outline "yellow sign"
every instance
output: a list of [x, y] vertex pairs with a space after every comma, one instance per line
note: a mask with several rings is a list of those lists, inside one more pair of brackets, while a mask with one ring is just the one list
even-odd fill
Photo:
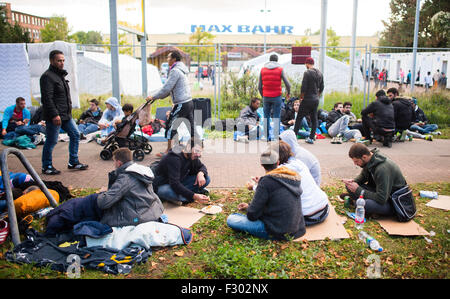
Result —
[[121, 28], [121, 29], [135, 33], [142, 34], [144, 33], [144, 0], [117, 0], [117, 14], [118, 24]]

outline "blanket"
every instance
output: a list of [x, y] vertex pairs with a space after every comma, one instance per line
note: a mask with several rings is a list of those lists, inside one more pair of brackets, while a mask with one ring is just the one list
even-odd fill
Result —
[[86, 243], [87, 247], [93, 247], [98, 246], [106, 248], [112, 248], [117, 250], [121, 250], [128, 247], [132, 244], [135, 244], [141, 246], [146, 249], [150, 249], [152, 247], [160, 247], [180, 245], [188, 245], [192, 240], [192, 235], [189, 229], [182, 228], [175, 225], [152, 221], [152, 222], [143, 223], [136, 226], [114, 227], [112, 228], [113, 232], [100, 238], [94, 238], [86, 236]]

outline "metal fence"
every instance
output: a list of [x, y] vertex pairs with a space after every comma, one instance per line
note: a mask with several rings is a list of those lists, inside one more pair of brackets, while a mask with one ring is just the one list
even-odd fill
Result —
[[[325, 99], [330, 93], [355, 94], [361, 94], [364, 106], [374, 100], [374, 93], [379, 89], [395, 86], [405, 93], [419, 92], [425, 92], [425, 79], [429, 71], [432, 77], [437, 72], [447, 74], [450, 55], [450, 48], [439, 49], [425, 48], [417, 48], [416, 64], [413, 68], [413, 48], [387, 47], [377, 47], [370, 45], [362, 47], [326, 47], [312, 46], [312, 56], [316, 62], [316, 67], [324, 70], [325, 86]], [[147, 63], [154, 65], [161, 77], [162, 83], [166, 80], [167, 68], [166, 62], [167, 51], [175, 47], [181, 50], [185, 55], [183, 60], [190, 70], [188, 76], [193, 97], [209, 97], [211, 101], [213, 118], [221, 119], [227, 116], [223, 107], [228, 108], [226, 101], [235, 99], [239, 96], [233, 86], [246, 75], [253, 78], [246, 87], [247, 97], [254, 95], [259, 96], [256, 81], [259, 76], [259, 71], [269, 60], [270, 55], [276, 54], [280, 63], [288, 77], [292, 87], [291, 96], [297, 95], [305, 68], [303, 65], [293, 65], [291, 61], [292, 47], [271, 45], [266, 48], [261, 45], [251, 45], [213, 44], [207, 45], [173, 44], [159, 45], [146, 45]], [[140, 61], [141, 45], [119, 45], [119, 66], [125, 55]], [[79, 55], [95, 51], [109, 54], [110, 45], [78, 45]], [[128, 94], [121, 88], [121, 95], [138, 97], [152, 92], [152, 78], [147, 78], [147, 82], [141, 85], [141, 92], [137, 94]], [[133, 74], [119, 68], [120, 79], [122, 87], [124, 82], [141, 71], [136, 69]], [[326, 51], [326, 56], [323, 67], [320, 65], [319, 54], [322, 50]], [[355, 55], [354, 68], [350, 70], [350, 58], [353, 51]], [[411, 74], [411, 79], [407, 83], [408, 73], [412, 69], [416, 69], [416, 74]], [[385, 69], [386, 76], [380, 81], [379, 74]], [[106, 77], [100, 76], [98, 82], [104, 81]], [[107, 77], [112, 78], [112, 74], [108, 73]], [[445, 88], [450, 88], [448, 81]], [[89, 96], [97, 96], [88, 92]], [[79, 77], [84, 75], [79, 73]]]

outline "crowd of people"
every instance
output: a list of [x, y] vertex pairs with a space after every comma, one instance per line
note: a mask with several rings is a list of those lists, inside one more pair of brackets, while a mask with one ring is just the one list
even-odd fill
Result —
[[[286, 88], [286, 98], [290, 98], [290, 84], [277, 60], [277, 55], [272, 55], [262, 70], [259, 82], [259, 88], [264, 108], [263, 118], [264, 130], [258, 130], [262, 118], [257, 112], [261, 103], [261, 99], [255, 98], [241, 112], [237, 123], [246, 136], [263, 135], [270, 142], [260, 157], [260, 163], [265, 171], [265, 176], [252, 178], [246, 186], [255, 192], [251, 203], [240, 203], [238, 209], [242, 212], [231, 214], [227, 220], [228, 226], [234, 230], [246, 232], [265, 239], [282, 239], [297, 238], [304, 235], [308, 226], [323, 222], [329, 214], [330, 207], [327, 194], [320, 188], [321, 179], [320, 164], [317, 158], [298, 143], [297, 138], [302, 135], [308, 143], [313, 144], [318, 130], [325, 130], [332, 138], [332, 143], [355, 140], [348, 153], [354, 164], [362, 168], [361, 174], [355, 179], [343, 181], [350, 197], [353, 201], [362, 194], [367, 198], [366, 209], [367, 214], [391, 215], [395, 212], [389, 202], [390, 194], [405, 186], [406, 182], [398, 166], [376, 149], [371, 151], [365, 146], [375, 138], [380, 138], [385, 146], [390, 146], [395, 135], [402, 141], [408, 136], [428, 136], [437, 130], [437, 125], [429, 124], [424, 112], [417, 106], [417, 100], [400, 97], [397, 89], [391, 88], [385, 93], [382, 89], [376, 93], [377, 99], [362, 110], [360, 119], [351, 111], [352, 102], [335, 103], [332, 111], [318, 110], [319, 99], [324, 89], [323, 75], [314, 66], [314, 61], [310, 56], [306, 60], [306, 71], [303, 78], [300, 98], [282, 103], [282, 81]], [[51, 234], [64, 230], [81, 221], [98, 221], [111, 226], [137, 225], [149, 221], [160, 221], [164, 208], [161, 201], [167, 201], [180, 205], [194, 202], [207, 203], [209, 199], [207, 187], [211, 180], [206, 165], [201, 162], [204, 143], [195, 134], [193, 116], [194, 109], [187, 78], [187, 69], [177, 51], [171, 51], [167, 57], [169, 71], [167, 80], [161, 89], [146, 98], [149, 102], [171, 95], [173, 104], [166, 126], [167, 147], [160, 160], [149, 166], [143, 166], [133, 161], [131, 151], [122, 145], [113, 154], [115, 170], [108, 174], [108, 188], [102, 188], [98, 193], [68, 201], [58, 206], [47, 215], [47, 232]], [[29, 135], [35, 143], [37, 136], [46, 135], [42, 153], [42, 174], [55, 175], [61, 173], [52, 164], [52, 154], [61, 130], [67, 133], [70, 139], [68, 168], [81, 171], [88, 170], [88, 165], [80, 162], [78, 158], [79, 140], [100, 129], [102, 137], [106, 137], [123, 124], [134, 109], [130, 104], [121, 105], [113, 96], [106, 101], [106, 109], [102, 112], [96, 99], [89, 100], [89, 106], [76, 123], [72, 116], [72, 107], [69, 86], [65, 78], [64, 55], [61, 51], [55, 50], [49, 54], [50, 66], [40, 79], [42, 105], [36, 120], [32, 118], [23, 98], [17, 98], [16, 104], [6, 109], [2, 123], [2, 135], [6, 138], [7, 134]], [[185, 123], [190, 135], [189, 142], [175, 144], [174, 139], [181, 123]]]

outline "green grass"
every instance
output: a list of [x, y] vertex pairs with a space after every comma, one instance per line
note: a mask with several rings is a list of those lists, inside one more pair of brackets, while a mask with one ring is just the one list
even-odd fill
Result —
[[[330, 240], [306, 242], [272, 241], [263, 240], [233, 231], [225, 225], [227, 216], [237, 211], [238, 202], [251, 202], [252, 193], [244, 189], [232, 190], [214, 190], [211, 195], [211, 204], [223, 204], [223, 212], [215, 215], [206, 215], [191, 228], [195, 238], [189, 246], [177, 246], [154, 251], [147, 263], [135, 266], [129, 275], [109, 275], [99, 271], [88, 270], [81, 273], [82, 278], [208, 278], [366, 278], [367, 267], [372, 263], [367, 259], [373, 252], [357, 239], [353, 222], [349, 218], [344, 225], [351, 238], [337, 241]], [[418, 197], [419, 190], [433, 190], [445, 195], [450, 195], [450, 182], [416, 184], [412, 186], [416, 199], [418, 213], [414, 220], [429, 232], [434, 230], [435, 236], [429, 237], [433, 243], [429, 243], [422, 237], [399, 237], [389, 236], [378, 223], [370, 218], [363, 229], [379, 241], [384, 251], [376, 254], [381, 260], [381, 278], [449, 278], [449, 263], [448, 212], [424, 206], [430, 200]], [[0, 278], [64, 278], [65, 274], [52, 271], [47, 268], [36, 268], [29, 265], [18, 265], [4, 261], [3, 254], [11, 247], [11, 243], [5, 243], [0, 248], [2, 256], [0, 260]], [[336, 182], [323, 187], [339, 215], [345, 215], [345, 208], [335, 197], [345, 190], [342, 185]], [[93, 189], [73, 190], [77, 197], [93, 193]], [[38, 221], [34, 221], [33, 226], [37, 227], [42, 226]], [[189, 206], [200, 208], [199, 204], [194, 203]]]

